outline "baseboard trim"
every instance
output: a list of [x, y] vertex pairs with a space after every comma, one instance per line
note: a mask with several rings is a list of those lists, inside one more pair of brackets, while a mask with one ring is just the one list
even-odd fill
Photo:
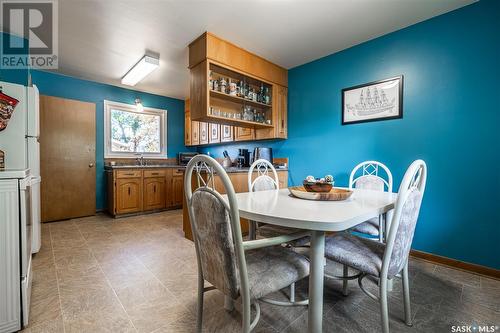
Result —
[[434, 263], [451, 267], [462, 270], [496, 279], [500, 280], [500, 270], [480, 265], [465, 262], [429, 253], [421, 251], [411, 250], [410, 255], [413, 257], [423, 259]]

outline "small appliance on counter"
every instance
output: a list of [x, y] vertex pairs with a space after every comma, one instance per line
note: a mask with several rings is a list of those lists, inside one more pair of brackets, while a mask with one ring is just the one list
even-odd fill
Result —
[[196, 152], [185, 152], [183, 153], [179, 153], [178, 156], [178, 164], [181, 165], [187, 165], [191, 159], [197, 155], [199, 154]]
[[264, 159], [270, 162], [271, 163], [273, 163], [273, 157], [272, 148], [255, 147], [253, 155], [253, 160], [255, 161], [259, 159]]
[[238, 149], [239, 153], [237, 157], [237, 166], [241, 168], [242, 167], [249, 167], [250, 165], [250, 152], [247, 150], [249, 149]]

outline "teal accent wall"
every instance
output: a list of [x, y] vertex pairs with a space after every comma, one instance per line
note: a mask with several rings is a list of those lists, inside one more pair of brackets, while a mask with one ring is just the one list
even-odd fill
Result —
[[139, 97], [142, 101], [144, 106], [167, 110], [167, 151], [168, 157], [176, 157], [178, 152], [185, 151], [184, 140], [184, 101], [182, 100], [127, 89], [105, 84], [98, 83], [43, 71], [33, 70], [31, 72], [33, 84], [37, 85], [41, 95], [46, 95], [95, 103], [96, 105], [96, 205], [97, 209], [104, 209], [106, 206], [106, 193], [104, 167], [104, 100], [114, 101], [123, 103], [134, 104], [134, 100]]
[[[29, 68], [23, 69], [4, 69], [0, 64], [0, 81], [4, 81], [23, 85], [27, 85], [29, 77], [30, 70]], [[8, 46], [12, 39], [14, 43], [18, 44], [22, 39], [22, 44], [25, 45], [23, 49], [21, 49], [20, 54], [28, 54], [27, 40], [17, 36], [8, 34], [0, 31], [0, 47], [2, 51]], [[1, 51], [0, 54], [4, 54]]]
[[[500, 1], [484, 0], [295, 68], [289, 70], [289, 138], [285, 141], [264, 142], [257, 145], [274, 147], [274, 156], [289, 156], [291, 184], [299, 184], [308, 173], [320, 177], [331, 172], [340, 186], [347, 186], [349, 171], [358, 163], [364, 160], [374, 159], [385, 163], [394, 175], [396, 190], [406, 169], [414, 159], [421, 158], [426, 161], [429, 169], [427, 188], [413, 244], [414, 249], [499, 269], [500, 201], [500, 83]], [[341, 126], [341, 92], [343, 88], [391, 77], [404, 74], [404, 119]], [[218, 158], [224, 148], [234, 156], [239, 145], [204, 147]]]

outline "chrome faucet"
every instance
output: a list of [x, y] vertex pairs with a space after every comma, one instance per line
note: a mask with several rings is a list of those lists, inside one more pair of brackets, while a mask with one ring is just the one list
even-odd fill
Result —
[[138, 153], [134, 155], [139, 156], [136, 159], [137, 163], [139, 166], [143, 166], [145, 165], [144, 158], [143, 154]]

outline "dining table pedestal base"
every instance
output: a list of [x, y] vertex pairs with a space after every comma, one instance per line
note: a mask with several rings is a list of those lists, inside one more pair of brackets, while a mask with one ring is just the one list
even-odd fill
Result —
[[313, 333], [322, 333], [323, 302], [323, 295], [324, 267], [325, 259], [324, 255], [325, 239], [325, 231], [311, 231], [310, 264], [309, 291], [308, 325], [308, 332]]

